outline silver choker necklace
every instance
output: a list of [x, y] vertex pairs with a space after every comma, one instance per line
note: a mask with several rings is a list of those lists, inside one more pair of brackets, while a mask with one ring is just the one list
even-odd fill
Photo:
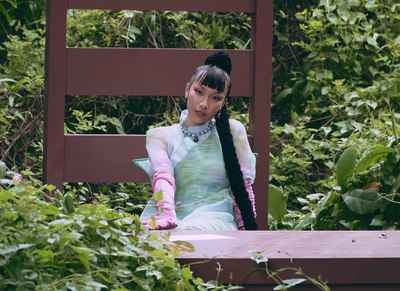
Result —
[[209, 136], [208, 132], [211, 130], [212, 126], [212, 121], [210, 120], [207, 128], [199, 133], [197, 134], [191, 133], [188, 131], [184, 129], [183, 125], [181, 125], [181, 129], [182, 133], [186, 136], [193, 137], [193, 140], [196, 144], [199, 140], [199, 137], [206, 134], [207, 138]]

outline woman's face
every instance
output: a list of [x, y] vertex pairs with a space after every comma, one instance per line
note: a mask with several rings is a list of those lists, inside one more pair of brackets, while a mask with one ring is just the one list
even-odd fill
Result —
[[192, 83], [191, 87], [187, 84], [185, 92], [185, 97], [187, 98], [187, 102], [188, 116], [185, 122], [185, 126], [188, 128], [192, 126], [198, 126], [203, 124], [213, 118], [220, 109], [226, 103], [227, 87], [225, 88], [224, 92], [220, 92], [207, 86], [202, 85], [197, 81]]

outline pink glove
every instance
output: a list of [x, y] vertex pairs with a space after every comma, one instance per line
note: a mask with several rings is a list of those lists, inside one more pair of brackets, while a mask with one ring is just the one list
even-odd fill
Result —
[[[249, 195], [249, 200], [251, 201], [253, 209], [254, 215], [254, 217], [256, 217], [255, 198], [255, 196], [252, 189], [251, 180], [252, 179], [248, 178], [244, 180], [244, 185], [245, 183], [246, 190]], [[234, 210], [235, 218], [236, 218], [238, 222], [238, 226], [239, 230], [245, 230], [244, 224], [241, 213], [237, 204], [232, 194], [231, 195], [234, 201], [233, 210]]]
[[175, 209], [175, 203], [174, 198], [176, 189], [175, 184], [175, 179], [170, 172], [161, 170], [156, 172], [153, 176], [152, 186], [154, 195], [160, 191], [162, 191], [163, 195], [163, 201], [156, 201], [157, 211], [157, 215], [155, 216], [156, 224], [154, 228], [154, 223], [151, 219], [143, 223], [148, 229], [154, 229], [173, 228], [177, 226], [177, 221]]

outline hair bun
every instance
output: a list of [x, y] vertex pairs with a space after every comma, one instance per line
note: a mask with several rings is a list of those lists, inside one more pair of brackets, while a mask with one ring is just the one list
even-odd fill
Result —
[[209, 65], [216, 66], [220, 68], [225, 71], [229, 76], [230, 74], [232, 69], [232, 65], [230, 57], [228, 53], [220, 51], [221, 52], [217, 52], [207, 57], [204, 63], [206, 64], [204, 65]]

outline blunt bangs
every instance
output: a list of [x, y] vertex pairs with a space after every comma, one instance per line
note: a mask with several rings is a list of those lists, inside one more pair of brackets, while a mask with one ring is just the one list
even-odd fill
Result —
[[203, 65], [205, 66], [198, 67], [194, 72], [189, 83], [190, 87], [194, 81], [198, 81], [200, 84], [216, 90], [220, 93], [224, 92], [225, 88], [228, 88], [227, 92], [227, 96], [229, 95], [231, 88], [231, 81], [229, 75], [224, 71], [220, 68], [215, 66]]

